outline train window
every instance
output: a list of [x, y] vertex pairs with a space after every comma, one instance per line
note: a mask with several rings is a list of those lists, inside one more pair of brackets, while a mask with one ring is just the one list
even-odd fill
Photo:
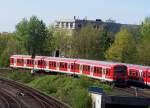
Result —
[[97, 67], [94, 67], [94, 73], [97, 73]]
[[150, 78], [150, 73], [149, 74], [148, 72], [147, 77]]
[[38, 62], [38, 65], [42, 65], [42, 61], [40, 59]]
[[29, 64], [29, 60], [27, 60], [27, 64]]
[[90, 66], [84, 65], [83, 66], [83, 70], [86, 71], [90, 71]]
[[67, 68], [67, 63], [65, 63], [65, 68]]
[[71, 64], [71, 69], [74, 70], [74, 64]]
[[63, 63], [60, 63], [60, 68], [64, 68], [64, 67]]
[[56, 67], [56, 62], [53, 62], [53, 67]]
[[23, 64], [24, 60], [22, 59], [17, 59], [17, 63], [19, 64]]
[[67, 68], [67, 63], [60, 62], [60, 68]]
[[88, 66], [88, 71], [90, 71], [90, 66]]
[[146, 75], [147, 71], [143, 71], [143, 77], [147, 78], [145, 77], [148, 77]]
[[83, 71], [87, 70], [86, 69], [84, 65], [83, 66]]
[[42, 63], [45, 67], [47, 65], [45, 61], [43, 60], [42, 59]]
[[134, 70], [130, 69], [129, 72], [130, 76], [132, 76], [134, 72]]
[[127, 67], [125, 66], [115, 66], [114, 68], [115, 74], [119, 73], [123, 73], [125, 75], [127, 71]]
[[140, 76], [138, 74], [138, 70], [132, 69], [130, 69], [129, 72], [130, 76]]
[[94, 73], [101, 74], [102, 74], [102, 68], [100, 67], [94, 67]]
[[39, 60], [38, 63], [38, 65], [42, 65], [46, 66], [46, 62], [42, 60]]
[[79, 64], [75, 64], [75, 69], [78, 70], [79, 70], [79, 66], [81, 66]]
[[49, 63], [49, 67], [56, 67], [56, 62], [54, 62], [50, 61]]
[[106, 68], [106, 75], [108, 75], [109, 77], [110, 73], [110, 69]]
[[33, 60], [27, 60], [27, 64], [33, 64]]
[[52, 62], [49, 62], [49, 67], [51, 67], [52, 66]]
[[83, 65], [83, 71], [86, 71], [86, 67], [87, 66]]

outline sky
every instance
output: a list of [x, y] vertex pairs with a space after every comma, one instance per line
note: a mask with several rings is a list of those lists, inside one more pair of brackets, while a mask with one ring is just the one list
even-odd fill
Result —
[[104, 21], [110, 18], [114, 20], [119, 23], [128, 24], [139, 24], [143, 21], [144, 21], [145, 17], [150, 16], [150, 0], [0, 0], [0, 32], [11, 32], [15, 31], [15, 28], [16, 24], [22, 20], [22, 18], [27, 18], [28, 20], [31, 16], [35, 15], [39, 17], [38, 18], [43, 20], [46, 24], [47, 26], [51, 24], [56, 20], [60, 18], [72, 19], [75, 15], [76, 16], [82, 19], [86, 17], [91, 20], [100, 19]]

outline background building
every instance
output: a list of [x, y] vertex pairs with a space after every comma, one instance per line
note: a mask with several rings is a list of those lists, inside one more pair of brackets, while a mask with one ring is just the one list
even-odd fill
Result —
[[95, 26], [101, 25], [102, 24], [102, 20], [101, 19], [91, 20], [87, 20], [87, 18], [81, 19], [77, 19], [75, 16], [74, 19], [60, 19], [56, 21], [55, 27], [59, 29], [80, 29], [82, 27], [86, 26], [87, 24], [91, 24]]
[[75, 15], [73, 19], [60, 19], [55, 21], [55, 28], [57, 28], [59, 30], [68, 30], [68, 34], [72, 34], [72, 31], [78, 29], [79, 29], [88, 25], [93, 25], [94, 28], [99, 28], [101, 26], [106, 27], [104, 28], [108, 28], [106, 29], [114, 34], [119, 31], [121, 26], [132, 27], [137, 27], [137, 25], [125, 24], [116, 23], [114, 20], [109, 19], [104, 22], [100, 19], [93, 20], [89, 20], [86, 18], [82, 19], [76, 18]]

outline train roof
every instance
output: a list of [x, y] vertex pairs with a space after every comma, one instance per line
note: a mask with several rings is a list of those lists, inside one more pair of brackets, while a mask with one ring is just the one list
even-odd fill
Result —
[[[10, 57], [12, 57], [25, 58], [31, 58], [33, 56], [29, 55], [13, 55]], [[47, 57], [45, 56], [36, 56], [35, 59], [41, 59]]]
[[[56, 61], [54, 60], [63, 61], [72, 62], [76, 61], [76, 63], [80, 63], [91, 64], [92, 63], [94, 65], [112, 66], [113, 64], [113, 66], [116, 65], [124, 65], [126, 64], [116, 62], [104, 61], [92, 60], [82, 59], [74, 58], [70, 58], [56, 57], [42, 56], [37, 56], [36, 55], [35, 60], [41, 59], [48, 60], [52, 60]], [[13, 55], [10, 57], [28, 58], [31, 58], [31, 55]]]
[[139, 65], [135, 64], [132, 64], [122, 63], [128, 66], [129, 67], [131, 67], [141, 69], [150, 69], [150, 66]]
[[108, 66], [117, 65], [123, 65], [123, 64], [115, 62], [105, 61], [92, 60], [82, 59], [78, 59], [78, 61], [82, 63], [83, 61], [83, 63], [87, 63], [87, 64], [91, 63], [95, 65], [99, 65], [99, 64]]
[[53, 60], [66, 61], [71, 62], [76, 61], [76, 63], [82, 63], [91, 64], [92, 63], [94, 65], [100, 65], [98, 64], [110, 66], [113, 65], [119, 65], [117, 64], [122, 65], [123, 65], [123, 64], [116, 62], [103, 61], [91, 60], [84, 59], [74, 58], [64, 58], [60, 57], [62, 58], [58, 57], [47, 57], [44, 59]]

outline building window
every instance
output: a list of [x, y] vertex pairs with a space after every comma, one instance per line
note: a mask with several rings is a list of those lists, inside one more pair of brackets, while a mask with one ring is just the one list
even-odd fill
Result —
[[72, 30], [73, 26], [73, 23], [70, 23], [70, 27]]
[[62, 28], [64, 28], [64, 22], [62, 22], [61, 25]]
[[81, 28], [83, 26], [80, 24], [78, 24], [78, 28]]
[[69, 25], [67, 21], [66, 24], [66, 28], [69, 28]]

